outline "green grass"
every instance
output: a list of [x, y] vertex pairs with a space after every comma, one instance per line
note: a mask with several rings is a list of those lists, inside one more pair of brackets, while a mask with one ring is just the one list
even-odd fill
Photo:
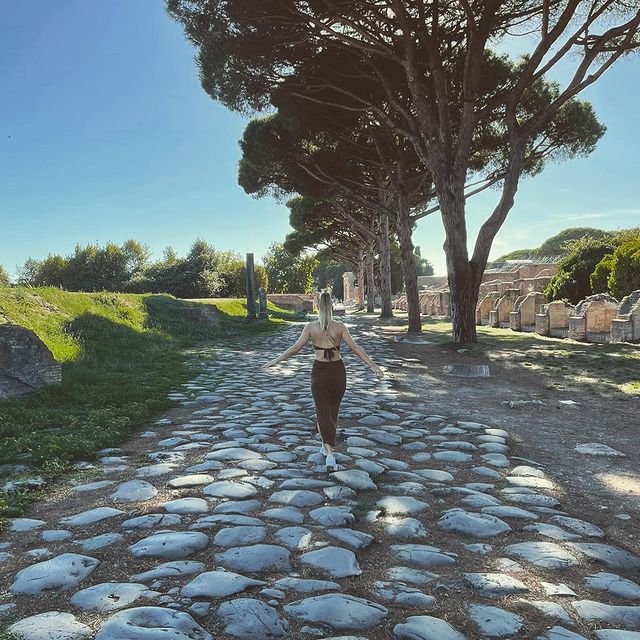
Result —
[[[507, 361], [548, 376], [551, 386], [557, 388], [562, 385], [591, 384], [600, 392], [616, 391], [627, 395], [640, 393], [640, 346], [629, 344], [598, 344], [551, 338], [532, 333], [517, 332], [483, 326], [477, 326], [478, 343], [464, 345], [472, 354], [476, 354], [490, 361]], [[426, 319], [423, 323], [423, 337], [432, 341], [441, 349], [457, 350], [461, 346], [451, 343], [451, 322]]]
[[[0, 321], [14, 322], [35, 331], [62, 365], [62, 383], [48, 387], [26, 397], [0, 402], [0, 465], [25, 464], [29, 466], [28, 476], [41, 475], [50, 481], [67, 470], [73, 461], [93, 459], [98, 449], [118, 445], [131, 433], [174, 404], [166, 398], [167, 392], [194, 374], [185, 366], [187, 349], [213, 339], [273, 330], [286, 319], [297, 319], [301, 316], [272, 306], [273, 318], [252, 323], [245, 320], [246, 308], [242, 300], [209, 300], [200, 302], [179, 300], [170, 296], [103, 293], [87, 294], [48, 289], [0, 288]], [[0, 517], [18, 516], [40, 493], [0, 495]], [[193, 313], [201, 304], [214, 305], [218, 311], [218, 322], [215, 327], [194, 321]]]

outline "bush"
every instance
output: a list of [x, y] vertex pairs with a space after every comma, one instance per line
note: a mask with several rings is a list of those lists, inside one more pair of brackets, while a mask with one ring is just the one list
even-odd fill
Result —
[[583, 238], [574, 242], [570, 245], [569, 252], [558, 264], [558, 270], [545, 289], [544, 293], [550, 301], [562, 299], [568, 299], [572, 304], [576, 304], [593, 293], [591, 286], [590, 278], [596, 267], [605, 256], [614, 250], [614, 241], [606, 239]]
[[616, 248], [613, 254], [611, 268], [608, 283], [609, 292], [619, 300], [634, 291], [640, 289], [640, 238], [637, 237], [629, 240]]
[[599, 293], [609, 293], [609, 285], [608, 281], [611, 273], [614, 258], [613, 254], [607, 254], [596, 266], [594, 271], [590, 277], [590, 281], [591, 289], [594, 294]]

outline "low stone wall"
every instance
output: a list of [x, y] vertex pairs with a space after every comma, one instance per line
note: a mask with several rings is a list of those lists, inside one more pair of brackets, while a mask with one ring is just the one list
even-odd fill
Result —
[[277, 306], [283, 309], [308, 313], [313, 313], [315, 305], [315, 298], [313, 294], [277, 294], [267, 293], [267, 299]]

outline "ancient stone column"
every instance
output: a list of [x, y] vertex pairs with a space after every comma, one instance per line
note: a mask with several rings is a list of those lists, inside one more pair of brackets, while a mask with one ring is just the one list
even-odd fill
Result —
[[253, 320], [257, 319], [256, 312], [256, 305], [255, 301], [256, 297], [256, 286], [254, 266], [254, 257], [253, 253], [246, 253], [246, 272], [247, 306], [247, 317], [249, 320]]
[[259, 318], [264, 319], [268, 318], [267, 305], [267, 293], [265, 287], [259, 287]]

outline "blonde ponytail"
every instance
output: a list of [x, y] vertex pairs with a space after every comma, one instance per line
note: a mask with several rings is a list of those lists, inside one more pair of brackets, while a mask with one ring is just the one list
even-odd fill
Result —
[[332, 302], [331, 295], [325, 291], [320, 294], [318, 305], [318, 317], [320, 326], [323, 332], [325, 333], [332, 319]]

